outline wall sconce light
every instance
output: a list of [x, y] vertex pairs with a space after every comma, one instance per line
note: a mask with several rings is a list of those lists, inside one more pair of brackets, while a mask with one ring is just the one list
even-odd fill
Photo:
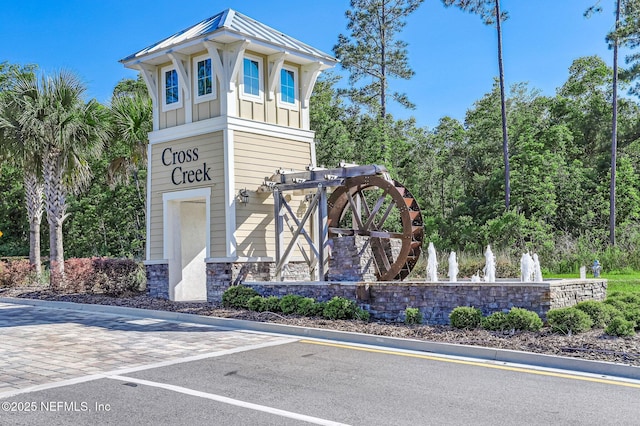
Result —
[[239, 190], [239, 194], [240, 202], [246, 205], [249, 201], [249, 196], [248, 192], [246, 188]]

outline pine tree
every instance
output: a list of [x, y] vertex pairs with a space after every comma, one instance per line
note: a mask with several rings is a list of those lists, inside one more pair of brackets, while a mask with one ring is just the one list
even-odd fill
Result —
[[351, 32], [350, 36], [340, 34], [338, 41], [333, 50], [345, 69], [350, 73], [349, 82], [352, 86], [363, 79], [371, 79], [370, 83], [358, 88], [354, 87], [347, 91], [353, 102], [366, 106], [383, 118], [387, 115], [387, 97], [391, 98], [405, 107], [411, 109], [415, 107], [404, 93], [390, 92], [389, 85], [389, 78], [409, 79], [415, 74], [408, 64], [407, 43], [397, 39], [397, 35], [406, 24], [405, 19], [420, 6], [423, 0], [350, 0], [351, 9], [346, 12], [346, 16], [349, 21], [347, 27]]

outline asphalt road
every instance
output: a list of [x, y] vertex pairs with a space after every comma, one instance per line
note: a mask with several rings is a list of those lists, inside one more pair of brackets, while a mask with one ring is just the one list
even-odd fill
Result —
[[419, 353], [307, 340], [300, 340], [192, 361], [176, 360], [169, 365], [140, 367], [127, 372], [105, 373], [88, 381], [24, 393], [1, 400], [0, 425], [148, 424], [153, 425], [278, 425], [301, 424], [406, 425], [517, 424], [640, 425], [640, 381], [623, 381], [479, 361], [449, 358]]

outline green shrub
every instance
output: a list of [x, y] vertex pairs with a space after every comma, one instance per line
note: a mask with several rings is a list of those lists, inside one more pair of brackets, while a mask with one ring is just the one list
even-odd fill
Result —
[[285, 314], [292, 314], [296, 312], [299, 302], [305, 297], [298, 295], [290, 294], [283, 296], [280, 300], [280, 310]]
[[510, 329], [521, 331], [537, 331], [541, 329], [543, 325], [543, 322], [537, 313], [523, 308], [512, 307], [507, 316], [507, 322]]
[[593, 301], [584, 301], [579, 303], [574, 307], [584, 312], [591, 318], [594, 328], [604, 328], [609, 324], [614, 317], [621, 315], [621, 313], [614, 305]]
[[297, 304], [295, 313], [302, 316], [312, 316], [316, 315], [316, 303], [314, 299], [308, 297], [304, 297], [299, 300]]
[[281, 299], [276, 296], [270, 296], [265, 299], [265, 302], [264, 311], [273, 312], [275, 313], [280, 312], [280, 300]]
[[249, 299], [259, 294], [252, 288], [239, 285], [235, 285], [228, 288], [223, 294], [222, 299], [222, 303], [224, 307], [241, 308], [245, 309], [249, 307], [247, 304]]
[[633, 305], [640, 308], [640, 295], [636, 294], [626, 294], [619, 297], [619, 300], [621, 300], [629, 305]]
[[370, 319], [370, 313], [367, 311], [357, 306], [354, 318], [358, 320], [368, 322]]
[[510, 328], [506, 313], [502, 312], [496, 312], [486, 317], [482, 318], [481, 324], [482, 328], [492, 331], [500, 331], [509, 330]]
[[627, 336], [631, 336], [635, 334], [634, 330], [636, 325], [635, 321], [629, 321], [621, 317], [616, 317], [611, 320], [610, 324], [606, 327], [605, 332], [610, 335], [622, 337]]
[[423, 321], [423, 316], [419, 309], [417, 308], [413, 308], [407, 307], [405, 310], [405, 316], [404, 323], [409, 325], [414, 324], [421, 324]]
[[622, 300], [619, 296], [615, 297], [608, 297], [603, 303], [610, 305], [614, 307], [620, 311], [624, 311], [626, 308], [628, 304]]
[[249, 310], [257, 312], [263, 312], [265, 309], [266, 299], [263, 297], [258, 295], [250, 298], [247, 302], [247, 306]]
[[636, 325], [636, 329], [640, 329], [640, 307], [628, 306], [626, 310], [620, 316], [624, 318], [625, 320], [634, 322]]
[[313, 316], [324, 316], [324, 310], [327, 304], [327, 302], [316, 302], [313, 306]]
[[460, 306], [453, 309], [449, 316], [450, 323], [452, 327], [460, 329], [472, 329], [476, 328], [481, 324], [482, 316], [481, 310], [473, 307], [464, 307]]
[[348, 299], [336, 296], [326, 303], [323, 312], [323, 316], [329, 319], [351, 319], [355, 317], [356, 313], [357, 307], [355, 302]]
[[547, 320], [552, 330], [567, 334], [571, 334], [583, 332], [588, 330], [592, 327], [593, 323], [589, 315], [581, 310], [574, 307], [554, 309], [547, 312]]

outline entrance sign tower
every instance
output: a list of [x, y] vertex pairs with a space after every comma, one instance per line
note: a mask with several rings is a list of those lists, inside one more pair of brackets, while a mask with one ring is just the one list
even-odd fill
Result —
[[[218, 280], [232, 280], [239, 275], [260, 280], [269, 280], [276, 276], [274, 198], [270, 192], [262, 190], [265, 179], [277, 170], [303, 170], [316, 167], [314, 134], [309, 127], [309, 99], [319, 73], [337, 64], [335, 58], [233, 10], [228, 9], [121, 60], [122, 65], [141, 72], [153, 103], [153, 131], [149, 133], [148, 153], [146, 267], [150, 295], [176, 300], [219, 300], [219, 295], [212, 295], [207, 289]], [[287, 268], [278, 272], [283, 280], [310, 278], [302, 247], [291, 251]], [[303, 216], [309, 202], [304, 193], [287, 194], [287, 204]], [[297, 262], [306, 267], [297, 268]]]

